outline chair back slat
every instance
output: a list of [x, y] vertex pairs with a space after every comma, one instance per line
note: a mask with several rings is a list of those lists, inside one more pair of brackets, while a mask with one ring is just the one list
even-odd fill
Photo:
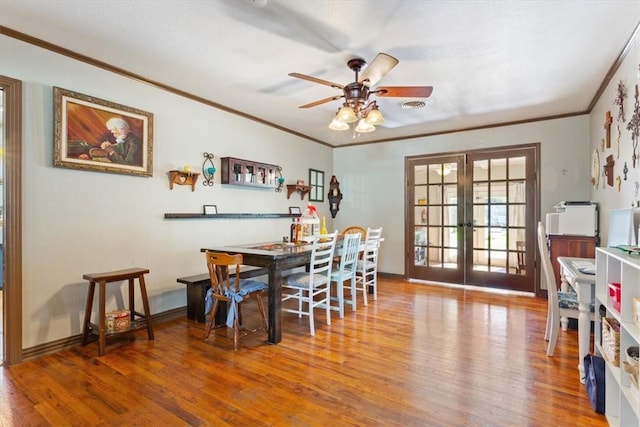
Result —
[[335, 232], [329, 234], [316, 236], [313, 241], [310, 268], [310, 275], [323, 273], [330, 276], [337, 237], [338, 234], [336, 230]]
[[[219, 253], [206, 251], [205, 253], [211, 284], [214, 294], [219, 295], [227, 295], [229, 291], [239, 292], [240, 279], [240, 267], [243, 262], [243, 258], [242, 254], [233, 254]], [[233, 278], [230, 276], [235, 273]]]
[[340, 260], [340, 271], [342, 272], [346, 269], [350, 269], [354, 270], [358, 257], [361, 234], [359, 233], [349, 233], [344, 236], [342, 250], [342, 254]]

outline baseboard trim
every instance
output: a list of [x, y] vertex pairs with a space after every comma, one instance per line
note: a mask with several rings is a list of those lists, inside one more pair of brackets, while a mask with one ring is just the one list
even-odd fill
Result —
[[388, 273], [382, 272], [378, 272], [377, 274], [379, 278], [387, 280], [404, 280], [406, 279], [405, 275], [399, 274]]
[[[65, 349], [73, 347], [82, 344], [82, 334], [72, 336], [37, 345], [29, 348], [23, 349], [22, 354], [22, 361], [33, 359]], [[184, 306], [152, 315], [151, 318], [154, 325], [180, 317], [186, 318], [186, 306]], [[96, 339], [94, 335], [94, 340]]]

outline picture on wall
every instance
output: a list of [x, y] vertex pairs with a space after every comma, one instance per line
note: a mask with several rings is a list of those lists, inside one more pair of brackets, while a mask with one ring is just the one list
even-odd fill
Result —
[[54, 86], [54, 166], [67, 168], [134, 175], [151, 177], [153, 172], [153, 114], [141, 110], [60, 88]]

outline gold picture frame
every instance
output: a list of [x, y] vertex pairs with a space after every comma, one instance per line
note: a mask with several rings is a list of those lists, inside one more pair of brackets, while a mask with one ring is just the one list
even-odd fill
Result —
[[152, 177], [153, 172], [153, 114], [137, 109], [57, 87], [54, 87], [54, 166], [66, 168]]

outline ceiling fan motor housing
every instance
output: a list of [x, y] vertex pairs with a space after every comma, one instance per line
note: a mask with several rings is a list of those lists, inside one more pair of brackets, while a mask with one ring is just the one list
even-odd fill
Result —
[[369, 88], [364, 85], [357, 82], [353, 82], [343, 88], [344, 95], [347, 103], [354, 108], [357, 105], [361, 105], [365, 104], [369, 97]]

